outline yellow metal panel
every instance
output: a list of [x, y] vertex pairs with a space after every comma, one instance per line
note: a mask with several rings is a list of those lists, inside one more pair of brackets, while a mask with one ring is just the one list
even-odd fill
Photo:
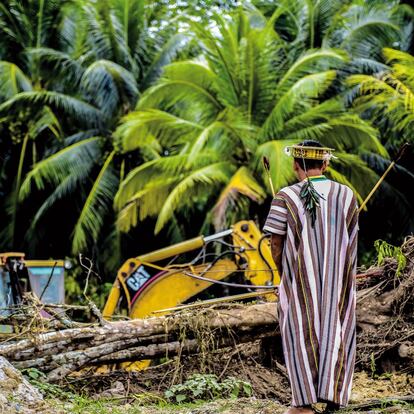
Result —
[[0, 260], [4, 263], [7, 258], [14, 257], [19, 258], [23, 260], [25, 265], [29, 267], [51, 267], [55, 266], [60, 267], [64, 267], [64, 260], [24, 260], [25, 254], [26, 253], [18, 252], [6, 252], [4, 253], [0, 253]]
[[[242, 255], [246, 257], [247, 261], [248, 267], [245, 273], [245, 278], [255, 285], [265, 285], [270, 283], [277, 286], [280, 282], [280, 277], [277, 271], [271, 252], [269, 239], [266, 238], [261, 241], [263, 235], [253, 221], [239, 221], [233, 227], [233, 241], [234, 245], [241, 247], [245, 249]], [[266, 299], [270, 301], [276, 301], [276, 295], [267, 295]], [[259, 249], [259, 242], [261, 252], [265, 260], [260, 256]]]
[[[131, 318], [142, 318], [151, 315], [152, 311], [176, 306], [186, 301], [209, 287], [212, 283], [194, 279], [182, 273], [182, 271], [171, 271], [158, 277], [143, 291], [133, 305], [130, 315]], [[208, 270], [215, 270], [211, 273], [207, 273], [206, 277], [217, 280], [221, 280], [229, 275], [237, 269], [236, 264], [230, 260], [220, 260]], [[194, 273], [198, 274], [206, 268], [206, 265], [194, 267]]]
[[54, 267], [52, 266], [60, 267], [64, 267], [64, 261], [62, 260], [24, 260], [24, 264], [29, 267]]
[[117, 278], [109, 294], [103, 310], [102, 314], [104, 318], [110, 318], [115, 312], [120, 296], [120, 285], [118, 280]]
[[6, 252], [4, 253], [0, 253], [0, 264], [4, 265], [9, 257], [16, 257], [22, 260], [24, 259], [25, 255], [24, 253], [18, 252]]
[[204, 245], [204, 241], [202, 236], [201, 236], [164, 248], [142, 255], [141, 255], [136, 258], [144, 262], [148, 262], [152, 263], [181, 254], [187, 252], [200, 248]]
[[0, 257], [4, 258], [11, 257], [19, 257], [23, 258], [25, 257], [25, 253], [19, 252], [6, 252], [4, 253], [0, 253]]

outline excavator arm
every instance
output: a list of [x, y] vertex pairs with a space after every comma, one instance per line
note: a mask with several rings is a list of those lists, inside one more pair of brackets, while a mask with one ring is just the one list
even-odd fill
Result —
[[[193, 298], [211, 286], [213, 282], [191, 278], [189, 274], [202, 275], [208, 279], [220, 281], [234, 274], [242, 274], [248, 288], [249, 284], [258, 286], [265, 285], [278, 285], [279, 277], [271, 255], [269, 239], [261, 233], [253, 221], [240, 221], [229, 229], [211, 236], [202, 236], [134, 258], [128, 259], [120, 268], [103, 311], [103, 317], [110, 319], [119, 308], [123, 308], [130, 318], [141, 318], [150, 316], [153, 312], [177, 306]], [[172, 264], [161, 266], [158, 262], [197, 250], [201, 250], [192, 262], [178, 265]], [[215, 256], [212, 261], [207, 261], [206, 246], [212, 243], [218, 243], [225, 247], [225, 251]], [[275, 300], [275, 295], [266, 295], [266, 300]], [[231, 240], [230, 244], [227, 239]]]

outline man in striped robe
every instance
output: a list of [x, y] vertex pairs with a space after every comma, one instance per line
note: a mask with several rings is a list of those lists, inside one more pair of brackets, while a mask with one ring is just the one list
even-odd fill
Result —
[[273, 200], [264, 230], [272, 234], [272, 253], [281, 278], [279, 290], [279, 321], [285, 358], [292, 391], [292, 406], [286, 413], [312, 413], [311, 403], [326, 402], [328, 412], [347, 405], [351, 390], [355, 356], [355, 284], [358, 218], [358, 210], [355, 196], [349, 187], [327, 179], [323, 174], [332, 155], [331, 149], [323, 148], [318, 141], [306, 141], [293, 148], [293, 167], [299, 182], [280, 190]]

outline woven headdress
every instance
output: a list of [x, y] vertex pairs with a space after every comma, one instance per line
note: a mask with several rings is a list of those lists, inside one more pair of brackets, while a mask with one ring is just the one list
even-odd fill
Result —
[[303, 160], [304, 170], [307, 178], [306, 182], [302, 187], [300, 194], [300, 197], [303, 201], [304, 207], [310, 216], [311, 218], [311, 224], [313, 228], [314, 226], [317, 214], [317, 209], [320, 205], [320, 199], [323, 198], [316, 190], [312, 182], [308, 176], [305, 160], [317, 160], [329, 162], [331, 158], [336, 158], [332, 153], [334, 149], [326, 147], [307, 146], [298, 144], [298, 145], [287, 146], [285, 149], [286, 154]]
[[328, 161], [332, 158], [336, 158], [332, 153], [334, 149], [326, 147], [303, 146], [299, 144], [300, 145], [294, 145], [285, 147], [285, 153], [296, 158], [317, 160]]

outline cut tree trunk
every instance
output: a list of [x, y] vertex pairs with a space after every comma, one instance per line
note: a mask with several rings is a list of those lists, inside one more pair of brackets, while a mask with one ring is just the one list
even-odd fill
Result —
[[29, 338], [0, 345], [0, 355], [9, 359], [11, 363], [20, 368], [28, 368], [35, 367], [50, 373], [49, 379], [57, 380], [77, 369], [95, 362], [118, 361], [130, 359], [151, 358], [164, 355], [167, 350], [173, 354], [184, 347], [185, 352], [197, 352], [198, 341], [207, 329], [214, 333], [215, 337], [224, 339], [216, 341], [220, 347], [227, 346], [236, 341], [245, 342], [261, 335], [274, 335], [276, 330], [277, 314], [275, 302], [248, 306], [241, 305], [220, 310], [206, 309], [193, 312], [161, 317], [108, 323], [103, 326], [94, 326], [57, 331], [34, 335]]

